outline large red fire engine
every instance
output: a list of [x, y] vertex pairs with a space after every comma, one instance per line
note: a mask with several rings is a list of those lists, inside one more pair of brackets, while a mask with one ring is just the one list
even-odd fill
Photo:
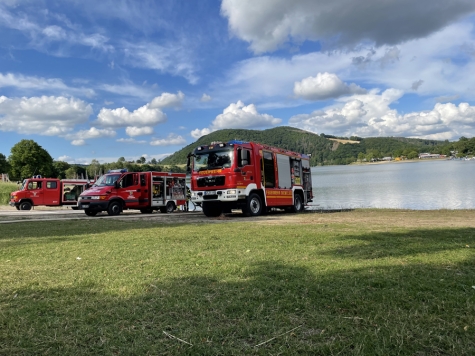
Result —
[[186, 186], [185, 182], [186, 174], [182, 173], [148, 172], [127, 172], [127, 169], [110, 171], [106, 174], [100, 177], [91, 188], [81, 194], [78, 201], [77, 207], [84, 210], [86, 215], [90, 216], [94, 216], [99, 212], [106, 211], [110, 215], [119, 215], [123, 210], [132, 209], [138, 209], [142, 213], [151, 213], [155, 210], [159, 210], [163, 213], [172, 213], [177, 207], [186, 203]]
[[18, 191], [12, 192], [10, 196], [10, 205], [15, 207], [19, 210], [29, 210], [34, 206], [69, 206], [76, 207], [79, 195], [90, 186], [90, 181], [83, 179], [70, 179], [42, 178], [40, 175], [24, 180], [21, 187]]
[[194, 204], [201, 205], [205, 215], [209, 217], [219, 216], [222, 212], [229, 212], [233, 209], [241, 209], [246, 216], [257, 216], [272, 208], [283, 208], [289, 211], [298, 212], [303, 210], [305, 205], [313, 200], [309, 156], [253, 142], [231, 141], [226, 143], [214, 143], [210, 145], [197, 147], [189, 156], [188, 167], [191, 171], [191, 200]]

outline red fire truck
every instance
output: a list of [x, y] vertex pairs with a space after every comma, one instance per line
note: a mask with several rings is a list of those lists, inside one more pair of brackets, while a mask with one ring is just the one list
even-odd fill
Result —
[[81, 194], [77, 205], [78, 209], [83, 209], [86, 215], [93, 216], [100, 212], [105, 211], [110, 215], [119, 215], [123, 210], [132, 209], [138, 209], [142, 213], [151, 213], [155, 210], [159, 210], [163, 213], [172, 213], [177, 207], [186, 203], [186, 174], [182, 173], [148, 172], [128, 172], [124, 169], [122, 170], [113, 170], [100, 177], [91, 188]]
[[207, 146], [197, 147], [189, 156], [187, 167], [191, 172], [191, 200], [194, 204], [201, 205], [204, 214], [209, 217], [219, 216], [222, 212], [229, 212], [233, 209], [241, 209], [246, 216], [257, 216], [272, 208], [283, 208], [288, 211], [299, 212], [313, 199], [309, 156], [253, 142], [231, 141], [226, 143], [213, 143]]
[[34, 176], [33, 178], [25, 179], [22, 184], [19, 190], [10, 194], [10, 205], [15, 207], [19, 210], [29, 210], [34, 206], [71, 206], [75, 209], [77, 204], [79, 195], [91, 185], [89, 180], [81, 179], [65, 179], [61, 180], [54, 178], [43, 178], [40, 176]]

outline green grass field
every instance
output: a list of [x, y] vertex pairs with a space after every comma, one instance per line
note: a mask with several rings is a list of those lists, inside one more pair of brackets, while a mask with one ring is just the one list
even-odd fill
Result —
[[7, 205], [10, 200], [10, 193], [16, 190], [18, 190], [18, 184], [14, 183], [10, 183], [0, 182], [0, 205]]
[[[217, 224], [161, 225], [148, 220], [126, 221], [107, 219], [91, 219], [80, 221], [28, 222], [0, 225], [0, 355], [6, 355], [268, 355], [475, 355], [475, 273], [475, 228], [432, 225], [409, 227], [361, 222], [338, 222], [338, 214], [308, 222], [308, 214], [301, 214], [296, 223], [280, 225], [230, 221]], [[434, 222], [444, 218], [444, 212], [434, 212]]]

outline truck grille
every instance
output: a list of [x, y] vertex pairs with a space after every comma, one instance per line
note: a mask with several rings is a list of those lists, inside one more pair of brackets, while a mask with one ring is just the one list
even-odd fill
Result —
[[209, 177], [198, 178], [197, 181], [197, 186], [200, 187], [220, 186], [224, 185], [225, 183], [225, 176], [211, 176]]

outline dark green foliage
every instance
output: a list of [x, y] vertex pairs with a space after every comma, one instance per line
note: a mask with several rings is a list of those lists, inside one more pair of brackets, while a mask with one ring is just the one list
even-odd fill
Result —
[[36, 175], [41, 175], [47, 177], [51, 177], [53, 173], [53, 160], [49, 153], [34, 141], [32, 140], [22, 140], [12, 147], [9, 159], [9, 163], [11, 167], [10, 172], [10, 179], [19, 180]]
[[10, 167], [8, 161], [6, 159], [5, 155], [4, 155], [0, 153], [0, 173], [5, 173], [9, 172]]
[[[220, 141], [224, 142], [235, 139], [246, 141], [253, 141], [302, 153], [311, 154], [311, 165], [342, 164], [349, 164], [357, 161], [359, 154], [369, 155], [375, 159], [379, 159], [386, 156], [396, 157], [404, 154], [426, 152], [436, 153], [449, 152], [452, 143], [441, 141], [394, 137], [363, 138], [355, 136], [349, 138], [323, 134], [319, 135], [292, 127], [278, 127], [262, 131], [256, 130], [232, 129], [219, 130], [204, 136], [186, 147], [163, 160], [162, 164], [184, 164], [188, 153], [198, 146], [207, 145], [214, 141]], [[343, 144], [331, 139], [350, 139], [360, 143]]]

